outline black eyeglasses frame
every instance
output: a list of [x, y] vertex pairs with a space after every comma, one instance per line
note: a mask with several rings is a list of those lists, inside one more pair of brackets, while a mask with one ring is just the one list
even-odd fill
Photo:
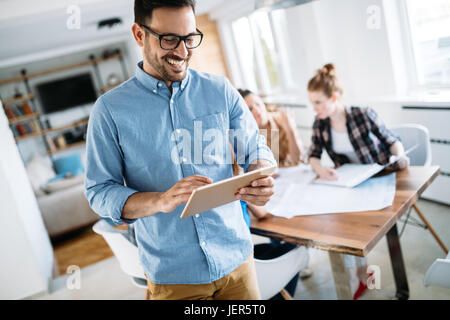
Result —
[[[159, 39], [161, 49], [166, 50], [168, 51], [177, 49], [181, 42], [183, 41], [187, 49], [194, 49], [198, 47], [199, 47], [202, 42], [204, 34], [197, 28], [196, 29], [197, 33], [192, 33], [188, 35], [184, 36], [180, 36], [175, 34], [170, 33], [164, 34], [159, 34], [150, 29], [149, 27], [143, 24], [139, 24], [142, 28], [154, 36]], [[162, 44], [162, 40], [165, 36], [173, 36], [178, 38], [178, 42], [176, 46], [174, 48], [168, 49], [163, 47]], [[198, 44], [194, 47], [189, 47], [186, 43], [186, 39], [192, 36], [200, 36], [200, 40]]]

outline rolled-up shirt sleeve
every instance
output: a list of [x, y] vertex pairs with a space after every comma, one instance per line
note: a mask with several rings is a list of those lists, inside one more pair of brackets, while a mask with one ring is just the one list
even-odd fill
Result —
[[375, 110], [369, 107], [365, 107], [365, 114], [368, 120], [370, 127], [370, 129], [377, 138], [388, 148], [397, 141], [400, 139], [388, 129], [375, 111]]
[[237, 159], [237, 163], [247, 172], [249, 165], [256, 160], [266, 160], [270, 162], [274, 165], [278, 165], [271, 150], [267, 145], [265, 137], [259, 133], [259, 129], [255, 120], [244, 100], [233, 86], [226, 79], [228, 106], [229, 106], [230, 126], [230, 141]]
[[128, 198], [137, 191], [125, 186], [123, 171], [123, 155], [119, 143], [117, 128], [109, 110], [102, 99], [100, 97], [95, 104], [89, 120], [87, 135], [87, 153], [86, 170], [85, 195], [88, 200], [91, 207], [99, 216], [110, 219], [116, 224], [131, 223], [135, 221], [121, 218], [123, 208]]

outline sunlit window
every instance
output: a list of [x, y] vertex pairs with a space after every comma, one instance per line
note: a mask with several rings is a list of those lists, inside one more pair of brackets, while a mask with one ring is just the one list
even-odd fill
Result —
[[269, 94], [283, 91], [292, 82], [292, 78], [289, 73], [288, 62], [285, 58], [287, 49], [284, 39], [285, 34], [279, 30], [285, 30], [283, 10], [271, 11], [273, 12], [261, 11], [256, 11], [247, 17], [243, 17], [233, 21], [232, 24], [233, 37], [236, 45], [237, 55], [240, 65], [241, 74], [246, 87], [254, 91], [262, 93]]
[[406, 0], [406, 5], [411, 35], [418, 84], [423, 87], [450, 87], [450, 0]]
[[232, 28], [236, 45], [238, 55], [240, 62], [241, 70], [246, 86], [252, 90], [257, 91], [261, 88], [261, 84], [257, 82], [260, 78], [257, 66], [255, 62], [256, 60], [256, 54], [253, 43], [253, 39], [248, 18], [244, 17], [237, 20], [232, 23]]

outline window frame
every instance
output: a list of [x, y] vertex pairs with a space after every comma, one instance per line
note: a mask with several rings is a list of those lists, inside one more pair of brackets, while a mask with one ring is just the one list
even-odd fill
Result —
[[421, 83], [420, 78], [420, 62], [418, 61], [417, 52], [418, 49], [413, 39], [413, 32], [411, 28], [412, 23], [408, 6], [407, 0], [401, 0], [399, 3], [399, 14], [401, 27], [404, 35], [403, 42], [406, 65], [408, 72], [409, 89], [410, 93], [445, 91], [450, 91], [450, 84], [433, 84]]
[[285, 39], [281, 39], [277, 38], [284, 35], [276, 35], [273, 16], [271, 11], [259, 9], [267, 14], [274, 43], [276, 53], [274, 61], [279, 79], [279, 86], [274, 88], [271, 86], [267, 68], [264, 61], [264, 56], [260, 47], [261, 43], [256, 35], [257, 30], [256, 29], [254, 23], [250, 17], [255, 11], [249, 13], [241, 16], [234, 17], [228, 21], [229, 28], [227, 29], [232, 31], [231, 37], [233, 44], [231, 50], [239, 66], [239, 78], [242, 83], [240, 86], [247, 88], [251, 87], [247, 80], [248, 77], [243, 74], [242, 60], [240, 58], [236, 38], [233, 29], [232, 24], [239, 19], [246, 18], [249, 24], [250, 30], [252, 37], [252, 42], [257, 58], [255, 64], [261, 77], [260, 79], [256, 80], [256, 83], [261, 82], [261, 88], [258, 88], [258, 93], [266, 96], [289, 92], [293, 86], [292, 76], [288, 74], [289, 70], [288, 66], [289, 62], [282, 58], [280, 44], [286, 43]]

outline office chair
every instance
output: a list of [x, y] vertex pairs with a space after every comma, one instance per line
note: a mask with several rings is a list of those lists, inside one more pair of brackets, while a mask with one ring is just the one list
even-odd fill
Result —
[[[417, 124], [406, 124], [392, 127], [389, 129], [401, 139], [403, 145], [405, 150], [410, 148], [417, 144], [419, 146], [408, 155], [410, 159], [410, 165], [419, 166], [427, 166], [431, 165], [432, 154], [431, 153], [431, 147], [428, 129], [425, 126]], [[448, 250], [435, 231], [425, 217], [415, 202], [409, 210], [404, 221], [404, 224], [400, 233], [400, 237], [405, 229], [407, 223], [423, 227], [424, 229], [428, 229], [445, 253], [448, 254]], [[417, 222], [417, 220], [410, 216], [411, 210], [413, 207], [414, 209], [423, 223]]]
[[300, 246], [279, 257], [267, 260], [254, 259], [256, 272], [261, 296], [261, 299], [267, 300], [280, 293], [285, 300], [292, 300], [292, 298], [288, 292], [284, 289], [291, 279], [301, 270], [308, 266], [309, 258], [308, 250], [305, 246]]
[[137, 245], [136, 246], [127, 239], [127, 232], [123, 230], [119, 230], [115, 228], [104, 219], [100, 219], [93, 227], [93, 231], [103, 236], [109, 246], [118, 260], [122, 271], [131, 276], [132, 283], [141, 288], [146, 288], [145, 300], [149, 300], [150, 296], [148, 289], [143, 267], [140, 262]]
[[431, 266], [427, 271], [424, 280], [424, 286], [437, 286], [441, 287], [450, 288], [450, 255], [449, 253], [445, 259], [436, 259]]

